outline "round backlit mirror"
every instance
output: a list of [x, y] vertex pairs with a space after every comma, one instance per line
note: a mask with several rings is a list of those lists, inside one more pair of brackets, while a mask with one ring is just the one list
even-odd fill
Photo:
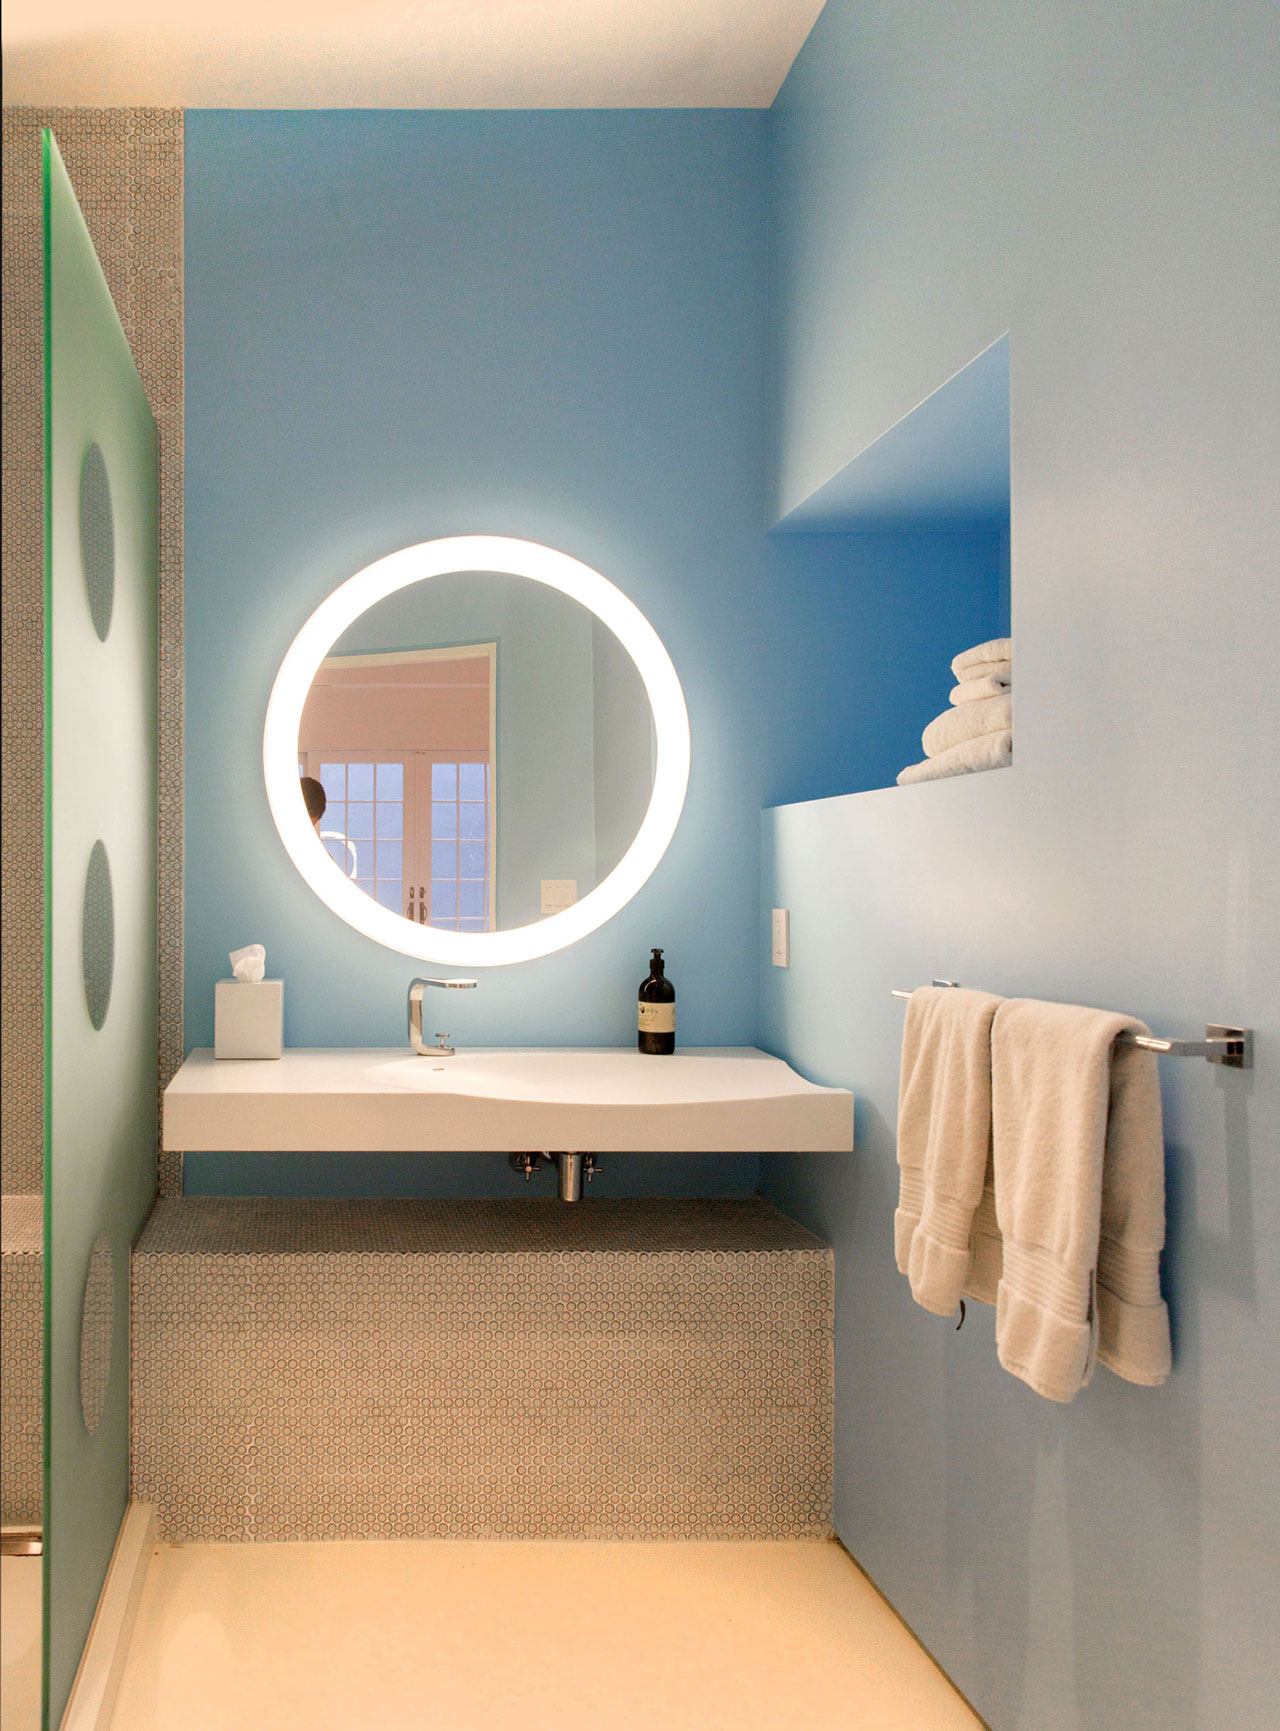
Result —
[[270, 808], [283, 842], [308, 885], [344, 920], [386, 946], [415, 957], [467, 966], [499, 965], [551, 953], [598, 927], [636, 893], [664, 853], [680, 815], [689, 773], [688, 713], [671, 659], [644, 616], [613, 584], [578, 561], [540, 545], [498, 537], [458, 537], [403, 549], [348, 579], [312, 616], [287, 653], [272, 691], [264, 737], [264, 767]]

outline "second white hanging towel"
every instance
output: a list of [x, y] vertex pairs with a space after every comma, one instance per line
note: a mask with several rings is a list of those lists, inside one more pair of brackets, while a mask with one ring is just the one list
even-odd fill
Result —
[[1070, 1005], [1012, 998], [1001, 1003], [992, 1022], [992, 1123], [996, 1210], [1003, 1243], [1003, 1270], [997, 1294], [997, 1348], [1002, 1365], [1047, 1398], [1068, 1403], [1091, 1376], [1096, 1357], [1131, 1382], [1162, 1383], [1170, 1368], [1169, 1318], [1159, 1290], [1159, 1258], [1164, 1239], [1164, 1176], [1159, 1084], [1154, 1053], [1116, 1043], [1118, 1034], [1150, 1032], [1133, 1017]]

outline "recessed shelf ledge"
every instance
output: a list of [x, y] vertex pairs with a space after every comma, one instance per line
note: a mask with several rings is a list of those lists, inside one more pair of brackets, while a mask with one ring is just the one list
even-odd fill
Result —
[[651, 1057], [626, 1048], [479, 1048], [436, 1060], [396, 1048], [289, 1048], [278, 1061], [216, 1061], [211, 1049], [195, 1049], [164, 1092], [163, 1143], [165, 1150], [193, 1152], [508, 1152], [530, 1150], [670, 1152], [842, 1152], [853, 1147], [853, 1094], [811, 1084], [781, 1060], [756, 1048], [692, 1048], [671, 1056]]

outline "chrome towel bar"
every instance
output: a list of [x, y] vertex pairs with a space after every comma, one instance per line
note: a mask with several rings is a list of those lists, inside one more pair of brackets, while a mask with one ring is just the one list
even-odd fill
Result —
[[[1221, 1024], [1207, 1024], [1203, 1040], [1171, 1039], [1126, 1033], [1119, 1036], [1119, 1043], [1132, 1045], [1164, 1055], [1178, 1057], [1203, 1057], [1213, 1063], [1237, 1069], [1253, 1068], [1253, 1030]], [[911, 999], [912, 991], [894, 988], [892, 997], [904, 1000]], [[959, 984], [955, 981], [936, 979], [931, 982], [936, 987], [953, 987]]]

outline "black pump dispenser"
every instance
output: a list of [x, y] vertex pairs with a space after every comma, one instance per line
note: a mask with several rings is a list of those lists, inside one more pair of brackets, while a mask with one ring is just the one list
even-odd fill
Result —
[[638, 997], [638, 1048], [641, 1053], [652, 1055], [671, 1055], [675, 1049], [675, 988], [665, 975], [662, 949], [655, 947], [652, 951], [650, 974], [640, 985]]

